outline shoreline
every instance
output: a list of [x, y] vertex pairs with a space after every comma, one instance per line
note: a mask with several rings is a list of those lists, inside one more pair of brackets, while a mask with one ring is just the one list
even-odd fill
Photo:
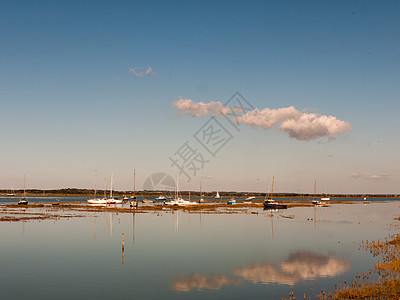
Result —
[[[302, 194], [280, 193], [274, 193], [272, 198], [298, 198], [302, 199], [307, 198], [320, 198], [324, 197], [337, 198], [354, 198], [358, 199], [371, 198], [391, 198], [400, 199], [400, 195], [394, 194], [331, 194], [327, 195], [323, 194]], [[37, 197], [41, 196], [46, 197], [46, 196], [57, 197], [94, 197], [95, 193], [64, 193], [60, 192], [48, 193], [27, 191], [25, 196], [33, 196]], [[265, 193], [261, 195], [248, 193], [242, 193], [228, 192], [226, 193], [222, 192], [221, 198], [227, 199], [233, 197], [246, 198], [252, 196], [257, 200], [264, 200], [265, 196]], [[161, 195], [169, 195], [169, 193], [155, 192], [148, 193], [140, 192], [135, 194], [136, 197], [157, 197]], [[15, 198], [23, 196], [23, 192], [19, 191], [10, 196], [4, 190], [0, 192], [0, 197], [5, 198]], [[117, 197], [132, 196], [134, 193], [128, 192], [113, 191], [113, 195]], [[191, 197], [200, 197], [200, 192], [190, 192]], [[182, 197], [189, 197], [189, 193], [185, 191], [180, 193]], [[208, 195], [205, 193], [202, 197], [210, 198], [214, 198], [213, 194]], [[98, 191], [97, 197], [104, 195], [104, 191]], [[109, 191], [105, 194], [108, 195]]]

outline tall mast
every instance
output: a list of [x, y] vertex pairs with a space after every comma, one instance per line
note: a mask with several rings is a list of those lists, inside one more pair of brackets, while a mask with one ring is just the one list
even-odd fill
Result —
[[274, 175], [272, 181], [271, 195], [271, 200], [273, 196], [274, 179]]
[[[270, 199], [272, 199], [273, 187], [272, 190], [272, 194], [271, 191], [271, 186], [269, 184], [269, 178], [267, 181], [267, 187], [265, 197], [264, 201], [265, 200], [267, 200], [267, 198]], [[274, 177], [272, 181], [272, 187], [274, 183]]]
[[268, 193], [269, 195], [269, 188], [268, 179], [267, 182], [267, 187], [265, 197], [264, 201], [265, 199], [266, 201], [267, 197]]
[[24, 174], [24, 200], [26, 196], [26, 190], [25, 192], [26, 188], [26, 174]]
[[105, 185], [104, 190], [104, 199], [106, 199], [106, 190], [107, 184], [107, 180], [105, 177], [104, 181]]
[[97, 169], [95, 169], [95, 197], [96, 199], [97, 187]]
[[134, 198], [135, 196], [135, 168], [134, 170], [134, 179], [133, 192]]
[[175, 199], [179, 198], [178, 197], [178, 175], [176, 176], [175, 185]]
[[191, 193], [190, 188], [190, 177], [189, 180], [189, 202], [190, 200], [190, 191]]
[[200, 189], [200, 199], [202, 199], [202, 177], [201, 175]]
[[113, 172], [111, 175], [110, 191], [110, 198], [112, 198], [113, 183]]

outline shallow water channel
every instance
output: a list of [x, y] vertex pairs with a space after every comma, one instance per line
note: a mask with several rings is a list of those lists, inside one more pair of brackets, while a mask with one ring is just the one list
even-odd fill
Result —
[[[54, 220], [38, 220], [0, 223], [0, 299], [89, 299], [281, 299], [282, 295], [287, 296], [293, 291], [297, 299], [302, 299], [305, 292], [307, 298], [320, 291], [332, 289], [341, 281], [353, 278], [358, 273], [367, 272], [376, 259], [369, 252], [359, 247], [361, 241], [382, 239], [391, 233], [389, 224], [395, 223], [394, 218], [399, 216], [399, 201], [376, 201], [369, 204], [333, 204], [328, 207], [297, 207], [279, 211], [266, 211], [256, 208], [251, 213], [217, 214], [177, 211], [148, 212], [144, 213], [84, 212], [83, 216]], [[124, 237], [124, 248], [122, 248], [122, 233]]]

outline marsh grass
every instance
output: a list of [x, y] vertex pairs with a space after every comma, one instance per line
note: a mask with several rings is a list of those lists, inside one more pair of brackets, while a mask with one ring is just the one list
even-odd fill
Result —
[[361, 246], [370, 252], [374, 256], [381, 256], [381, 260], [371, 267], [369, 272], [362, 274], [357, 274], [356, 278], [347, 284], [345, 283], [335, 287], [335, 291], [327, 293], [322, 292], [315, 298], [320, 299], [400, 299], [400, 234], [393, 234], [395, 235], [390, 235], [383, 241], [362, 241]]

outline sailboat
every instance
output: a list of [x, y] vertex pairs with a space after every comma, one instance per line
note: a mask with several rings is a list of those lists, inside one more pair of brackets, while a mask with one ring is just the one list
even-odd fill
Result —
[[218, 190], [215, 197], [215, 199], [220, 199], [221, 198], [218, 192]]
[[27, 205], [28, 203], [28, 201], [26, 199], [26, 187], [25, 189], [26, 183], [26, 176], [24, 173], [24, 193], [23, 197], [21, 197], [18, 203], [20, 205]]
[[326, 190], [325, 197], [323, 197], [322, 196], [321, 201], [329, 201], [330, 199], [330, 197], [328, 197], [327, 188]]
[[95, 194], [94, 198], [90, 199], [89, 199], [86, 201], [90, 204], [105, 204], [107, 203], [105, 197], [103, 199], [99, 198], [96, 197], [97, 191], [97, 170], [95, 170]]
[[5, 195], [9, 197], [14, 197], [15, 196], [14, 191], [14, 189], [13, 186], [9, 194]]
[[136, 207], [137, 209], [138, 205], [138, 202], [134, 199], [136, 199], [135, 192], [135, 168], [134, 170], [134, 174], [133, 178], [134, 178], [133, 184], [134, 182], [133, 189], [133, 196], [132, 196], [129, 198], [133, 201], [130, 202], [130, 207]]
[[285, 204], [281, 204], [277, 202], [272, 199], [274, 183], [274, 178], [273, 176], [272, 183], [271, 194], [269, 198], [264, 200], [264, 209], [287, 209], [287, 205]]
[[133, 196], [130, 197], [131, 201], [132, 200], [136, 199], [135, 190], [135, 168], [134, 170], [134, 175], [133, 180], [134, 178], [133, 183]]
[[[322, 202], [318, 200], [315, 199], [311, 202], [316, 206], [323, 206], [327, 204], [324, 202]], [[314, 183], [314, 197], [316, 194], [316, 180]], [[325, 199], [326, 198], [321, 198], [321, 200]], [[329, 197], [328, 201], [330, 199]]]
[[197, 202], [193, 202], [185, 200], [179, 196], [179, 186], [178, 188], [179, 181], [178, 176], [175, 182], [175, 196], [173, 200], [164, 202], [164, 205], [173, 205], [182, 206], [195, 205], [199, 204]]
[[200, 196], [199, 203], [204, 203], [204, 200], [202, 196], [202, 178], [201, 176], [200, 187]]
[[109, 204], [121, 204], [122, 202], [122, 200], [120, 199], [114, 199], [113, 196], [113, 173], [111, 174], [110, 191], [110, 197], [106, 199], [106, 203]]

